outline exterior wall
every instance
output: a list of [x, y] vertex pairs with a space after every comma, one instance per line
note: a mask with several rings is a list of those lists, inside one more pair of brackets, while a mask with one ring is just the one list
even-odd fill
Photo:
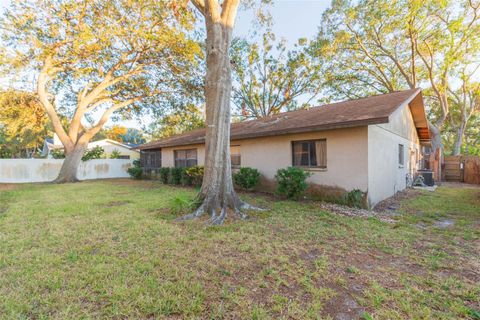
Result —
[[131, 157], [129, 158], [133, 160], [141, 158], [140, 157], [140, 155], [139, 151], [133, 150], [129, 148], [106, 141], [102, 140], [104, 141], [92, 142], [88, 144], [88, 148], [92, 148], [96, 146], [100, 146], [104, 149], [106, 158], [109, 158], [111, 154], [114, 150], [118, 150], [119, 151], [121, 155], [127, 155]]
[[[49, 159], [0, 159], [0, 183], [21, 183], [44, 182], [52, 181], [58, 176], [63, 160]], [[95, 160], [91, 160], [81, 163], [77, 171], [78, 179], [83, 180], [113, 178], [124, 178], [129, 177], [127, 170], [131, 166], [132, 160], [116, 159], [99, 159]]]
[[174, 159], [174, 151], [177, 150], [193, 149], [197, 149], [197, 165], [202, 166], [204, 165], [205, 157], [205, 146], [202, 144], [196, 144], [198, 145], [185, 146], [165, 148], [162, 148], [162, 167], [173, 167], [175, 166]]
[[327, 169], [307, 169], [313, 174], [307, 182], [318, 185], [342, 188], [348, 191], [355, 189], [366, 191], [368, 187], [367, 127], [352, 128], [331, 130], [312, 133], [295, 134], [235, 141], [231, 145], [240, 145], [241, 161], [241, 166], [252, 167], [258, 169], [265, 179], [273, 180], [278, 169], [292, 166], [292, 141], [320, 139], [327, 139]]
[[[109, 158], [111, 154], [115, 149], [119, 151], [121, 155], [126, 155], [130, 156], [130, 159], [134, 160], [140, 158], [140, 152], [119, 144], [114, 143], [104, 139], [104, 140], [95, 141], [89, 143], [87, 148], [90, 149], [99, 146], [103, 148], [105, 154], [105, 158]], [[59, 148], [63, 149], [63, 146], [60, 141], [60, 144], [55, 144], [51, 147]], [[47, 156], [49, 159], [53, 159], [49, 150]], [[58, 136], [55, 141], [58, 143]]]
[[[327, 139], [327, 169], [308, 169], [313, 175], [307, 180], [311, 184], [346, 190], [359, 189], [364, 192], [368, 192], [368, 204], [372, 206], [406, 188], [407, 180], [407, 174], [414, 174], [418, 168], [419, 159], [421, 150], [419, 140], [410, 109], [408, 105], [404, 105], [394, 112], [389, 119], [389, 123], [384, 124], [306, 133], [257, 138], [232, 141], [231, 145], [240, 145], [241, 167], [252, 167], [257, 169], [261, 172], [263, 182], [268, 182], [263, 186], [268, 188], [268, 183], [273, 182], [278, 169], [292, 166], [292, 141]], [[162, 148], [162, 167], [174, 167], [174, 150], [197, 148], [198, 165], [204, 165], [205, 149], [203, 143], [190, 146]], [[404, 166], [399, 166], [398, 153], [399, 144], [404, 145]]]
[[[311, 133], [297, 134], [232, 141], [231, 145], [240, 145], [241, 167], [252, 167], [259, 170], [264, 181], [273, 181], [277, 170], [281, 168], [292, 166], [292, 141], [319, 139], [327, 139], [327, 169], [308, 169], [313, 173], [308, 182], [315, 184], [341, 188], [346, 190], [359, 189], [366, 192], [368, 188], [367, 126], [354, 128], [340, 129]], [[189, 149], [197, 148], [198, 165], [204, 165], [205, 157], [205, 148], [203, 144], [189, 146], [162, 148], [162, 167], [174, 167], [174, 150]]]
[[[368, 199], [371, 206], [375, 205], [380, 201], [393, 195], [397, 192], [406, 188], [407, 182], [407, 174], [414, 174], [417, 169], [421, 150], [418, 136], [409, 107], [406, 105], [397, 110], [390, 116], [389, 123], [378, 125], [372, 125], [368, 126], [368, 171], [369, 175], [368, 184]], [[399, 165], [398, 152], [399, 144], [404, 144], [404, 166]]]

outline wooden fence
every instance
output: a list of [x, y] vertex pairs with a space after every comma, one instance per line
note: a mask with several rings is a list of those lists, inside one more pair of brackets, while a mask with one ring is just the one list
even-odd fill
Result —
[[445, 156], [444, 167], [444, 181], [463, 182], [471, 184], [480, 184], [480, 156], [461, 155], [459, 156]]

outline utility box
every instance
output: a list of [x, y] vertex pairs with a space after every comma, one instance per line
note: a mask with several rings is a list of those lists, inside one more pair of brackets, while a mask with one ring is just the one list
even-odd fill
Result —
[[422, 176], [423, 176], [424, 180], [424, 183], [428, 186], [433, 186], [434, 184], [433, 171], [427, 170], [418, 170], [417, 173]]

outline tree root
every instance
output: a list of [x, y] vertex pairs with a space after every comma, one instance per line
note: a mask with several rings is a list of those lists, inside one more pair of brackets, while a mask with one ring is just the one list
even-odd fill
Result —
[[[239, 219], [244, 220], [248, 220], [248, 215], [244, 212], [245, 210], [252, 211], [265, 211], [265, 209], [259, 208], [249, 204], [243, 201], [239, 200], [237, 205], [230, 205], [232, 206], [223, 205], [220, 210], [216, 209], [212, 207], [210, 210], [210, 217], [207, 222], [208, 225], [222, 225], [227, 217], [227, 212], [230, 207], [233, 212]], [[185, 221], [197, 219], [207, 213], [208, 204], [204, 201], [193, 213], [182, 216], [176, 219], [176, 221]], [[216, 213], [220, 211], [220, 215]]]
[[217, 216], [217, 215], [211, 217], [210, 221], [209, 219], [209, 224], [212, 225], [219, 225], [223, 224], [227, 214], [227, 210], [226, 206], [223, 206], [221, 210], [220, 215]]
[[256, 207], [246, 202], [240, 200], [240, 209], [245, 210], [257, 211], [262, 212], [267, 210], [262, 208]]
[[205, 203], [204, 203], [200, 205], [193, 213], [185, 215], [176, 219], [176, 221], [184, 221], [196, 219], [200, 217], [205, 214]]

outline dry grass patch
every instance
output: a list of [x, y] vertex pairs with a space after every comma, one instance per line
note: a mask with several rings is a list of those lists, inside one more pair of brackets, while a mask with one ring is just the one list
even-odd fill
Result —
[[[14, 190], [0, 191], [0, 198], [6, 209], [0, 218], [0, 318], [64, 318], [270, 319], [367, 318], [382, 319], [433, 318], [437, 319], [474, 318], [479, 310], [480, 277], [478, 273], [479, 209], [478, 190], [443, 188], [434, 193], [422, 193], [403, 200], [393, 223], [385, 223], [373, 217], [360, 219], [330, 213], [315, 203], [299, 203], [246, 194], [241, 195], [250, 202], [271, 209], [267, 212], [253, 213], [250, 221], [230, 221], [221, 227], [208, 227], [201, 221], [178, 223], [173, 220], [185, 212], [195, 190], [161, 185], [154, 181], [106, 180], [102, 181], [60, 185], [24, 185]], [[442, 219], [450, 219], [456, 223], [447, 228], [438, 228], [435, 223]]]

